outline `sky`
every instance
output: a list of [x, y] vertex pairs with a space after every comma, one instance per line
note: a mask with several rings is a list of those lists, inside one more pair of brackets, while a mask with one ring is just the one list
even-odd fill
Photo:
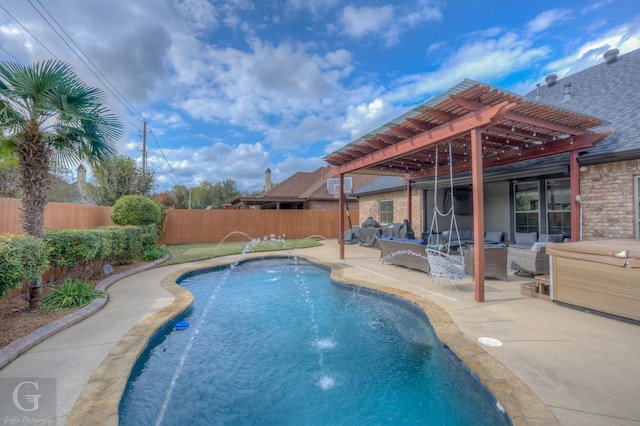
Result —
[[170, 189], [175, 185], [197, 186], [204, 181], [215, 183], [232, 178], [243, 192], [263, 191], [267, 167], [275, 184], [298, 172], [312, 171], [326, 164], [323, 157], [468, 78], [521, 94], [529, 93], [552, 72], [560, 78], [602, 62], [602, 53], [611, 48], [619, 48], [621, 54], [640, 48], [640, 2], [636, 0], [525, 1], [471, 0], [259, 0], [0, 0], [0, 60], [29, 64], [55, 57], [72, 65], [81, 80], [106, 92], [111, 110], [121, 118], [126, 134], [118, 143], [119, 153], [136, 159], [142, 165], [142, 134], [146, 120], [147, 164], [156, 176], [157, 192]]

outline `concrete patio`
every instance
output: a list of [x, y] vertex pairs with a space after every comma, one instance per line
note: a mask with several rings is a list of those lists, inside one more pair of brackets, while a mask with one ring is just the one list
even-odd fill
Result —
[[[473, 283], [470, 278], [458, 281], [431, 280], [424, 272], [380, 264], [378, 250], [354, 245], [345, 246], [345, 260], [338, 260], [338, 246], [335, 240], [326, 240], [321, 247], [291, 251], [292, 255], [302, 256], [331, 267], [334, 279], [395, 294], [421, 306], [426, 312], [439, 337], [479, 376], [510, 414], [514, 424], [611, 425], [640, 425], [640, 407], [636, 399], [640, 392], [640, 326], [635, 323], [614, 319], [558, 305], [549, 301], [521, 295], [520, 284], [533, 279], [509, 274], [509, 281], [486, 280], [485, 303], [475, 303]], [[185, 271], [236, 261], [238, 256], [157, 268], [124, 278], [109, 287], [109, 303], [94, 315], [35, 346], [0, 371], [0, 378], [56, 378], [57, 424], [117, 424], [117, 406], [132, 365], [153, 331], [190, 304], [190, 296], [172, 282]], [[477, 344], [477, 337], [491, 337], [504, 343], [499, 348]], [[248, 254], [243, 259], [266, 254]], [[284, 251], [273, 255], [287, 255]]]

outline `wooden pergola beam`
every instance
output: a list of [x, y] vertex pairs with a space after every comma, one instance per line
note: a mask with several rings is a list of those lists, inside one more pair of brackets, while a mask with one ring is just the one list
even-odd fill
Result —
[[[578, 135], [590, 133], [588, 130], [582, 129], [543, 119], [533, 117], [517, 112], [510, 111], [503, 117], [505, 119], [533, 126], [544, 128], [555, 131], [571, 135]], [[473, 111], [476, 111], [486, 106], [481, 102], [467, 99], [458, 95], [451, 94], [450, 97], [463, 108]]]
[[459, 116], [449, 113], [431, 108], [427, 108], [426, 107], [425, 112], [426, 113], [435, 119], [439, 121], [446, 122], [459, 118]]
[[348, 163], [337, 166], [335, 173], [341, 174], [350, 172], [358, 169], [370, 167], [387, 161], [417, 152], [426, 148], [446, 142], [468, 132], [472, 129], [489, 125], [505, 115], [516, 103], [506, 101], [493, 106], [487, 106], [477, 111], [468, 113], [463, 116], [395, 144], [355, 159]]
[[409, 138], [414, 136], [417, 134], [416, 133], [408, 129], [398, 126], [392, 126], [390, 129], [395, 133], [401, 137], [405, 138]]
[[405, 120], [415, 127], [419, 129], [424, 131], [432, 129], [434, 126], [422, 120], [409, 117]]

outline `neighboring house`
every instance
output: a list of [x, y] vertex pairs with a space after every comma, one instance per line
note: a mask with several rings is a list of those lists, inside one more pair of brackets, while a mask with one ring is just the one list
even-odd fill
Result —
[[[339, 200], [327, 191], [328, 180], [335, 178], [331, 167], [326, 166], [311, 172], [298, 172], [277, 185], [271, 184], [271, 172], [268, 168], [265, 173], [265, 188], [269, 188], [263, 194], [253, 197], [239, 197], [231, 202], [234, 208], [273, 209], [302, 209], [325, 210], [338, 210]], [[355, 174], [346, 177], [350, 179], [353, 191], [357, 190], [376, 179], [378, 176]], [[358, 210], [358, 199], [348, 193], [346, 197], [349, 209]]]
[[[547, 76], [546, 85], [540, 85], [525, 96], [510, 95], [521, 105], [526, 103], [549, 114], [540, 122], [550, 124], [537, 127], [515, 121], [515, 128], [503, 119], [500, 124], [485, 128], [482, 134], [483, 146], [487, 147], [484, 139], [498, 147], [498, 152], [484, 158], [483, 185], [484, 209], [484, 230], [502, 230], [507, 240], [517, 231], [561, 232], [575, 240], [590, 240], [610, 238], [640, 238], [640, 71], [640, 49], [621, 55], [613, 49], [606, 52], [602, 63], [561, 79], [554, 75]], [[407, 182], [401, 177], [383, 178], [353, 193], [360, 198], [360, 221], [370, 216], [383, 223], [400, 222], [410, 216], [415, 233], [431, 230], [434, 206], [443, 211], [452, 197], [450, 186], [454, 186], [452, 198], [460, 200], [471, 193], [472, 173], [457, 166], [451, 180], [446, 174], [439, 177], [436, 187], [433, 177], [410, 179], [411, 199], [407, 195]], [[509, 97], [505, 90], [466, 80], [459, 85], [327, 157], [329, 163], [339, 167], [341, 159], [350, 146], [386, 142], [409, 132], [397, 123], [419, 123], [412, 116], [443, 104], [449, 96], [461, 105], [471, 104], [455, 97], [477, 84], [489, 89], [489, 93]], [[561, 123], [571, 123], [571, 116], [566, 113], [575, 113], [576, 121], [594, 119], [592, 124], [576, 125], [576, 142], [579, 137], [578, 130], [600, 138], [591, 146], [570, 153], [566, 147], [562, 154], [500, 164], [500, 148], [503, 156], [511, 134], [511, 144], [525, 143], [518, 148], [522, 154], [533, 149], [553, 148], [556, 139], [574, 139], [574, 134], [562, 134]], [[458, 228], [473, 228], [473, 217], [469, 212], [457, 213]], [[572, 226], [572, 209], [579, 210], [580, 223]], [[440, 230], [447, 227], [446, 219], [441, 219]], [[450, 119], [442, 112], [440, 122]], [[438, 116], [442, 110], [434, 111], [433, 116]], [[572, 186], [571, 175], [577, 184]], [[440, 161], [440, 168], [448, 167]], [[529, 124], [536, 121], [529, 117]], [[571, 170], [574, 158], [577, 162]]]

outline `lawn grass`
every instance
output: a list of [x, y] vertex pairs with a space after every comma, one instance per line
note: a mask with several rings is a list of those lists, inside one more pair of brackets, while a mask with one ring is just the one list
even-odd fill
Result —
[[287, 250], [320, 246], [318, 240], [309, 238], [303, 239], [281, 240], [262, 240], [249, 242], [245, 241], [217, 243], [195, 244], [170, 245], [166, 247], [171, 257], [165, 262], [163, 262], [163, 266], [169, 265], [209, 259], [216, 257], [239, 254], [246, 250], [248, 252], [258, 252]]

